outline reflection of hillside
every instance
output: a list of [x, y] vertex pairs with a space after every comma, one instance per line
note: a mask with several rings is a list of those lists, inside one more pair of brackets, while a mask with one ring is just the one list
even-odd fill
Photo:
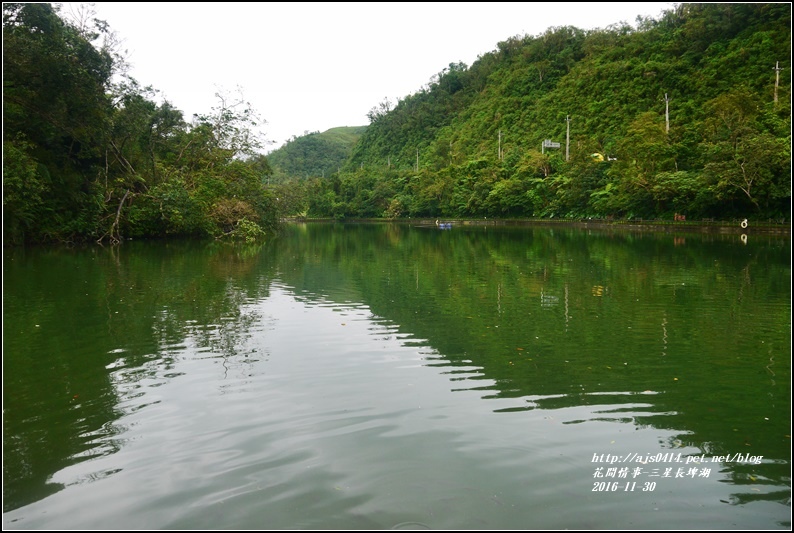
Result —
[[[235, 349], [249, 332], [253, 318], [240, 315], [242, 302], [264, 295], [269, 282], [250, 275], [266, 255], [246, 249], [218, 247], [208, 253], [206, 244], [154, 245], [127, 243], [123, 247], [104, 249], [29, 251], [7, 251], [4, 263], [4, 489], [4, 511], [15, 509], [60, 490], [61, 486], [50, 481], [52, 474], [73, 464], [118, 451], [126, 430], [117, 423], [124, 413], [144, 407], [148, 401], [141, 383], [161, 384], [172, 377], [174, 349], [190, 338], [192, 343], [229, 359], [237, 356]], [[50, 426], [53, 419], [58, 419], [58, 427]]]
[[[789, 461], [789, 313], [790, 247], [783, 241], [735, 247], [715, 236], [687, 237], [686, 246], [676, 246], [673, 238], [551, 229], [472, 227], [444, 231], [400, 225], [309, 224], [289, 227], [283, 238], [258, 248], [182, 243], [129, 243], [114, 249], [7, 252], [5, 264], [4, 369], [4, 509], [15, 509], [60, 489], [51, 476], [76, 463], [116, 452], [125, 440], [121, 417], [155, 402], [150, 391], [174, 378], [179, 357], [213, 358], [222, 377], [250, 372], [263, 354], [254, 353], [252, 339], [276, 322], [250, 303], [269, 297], [275, 280], [291, 287], [296, 299], [331, 306], [339, 304], [367, 307], [380, 321], [371, 334], [399, 338], [406, 346], [415, 341], [427, 366], [443, 367], [453, 390], [477, 390], [485, 402], [495, 398], [501, 411], [541, 410], [565, 424], [599, 421], [668, 429], [679, 433], [662, 447], [697, 447], [710, 454], [749, 451], [779, 460]], [[753, 471], [780, 485], [781, 466], [770, 462]], [[726, 466], [742, 480], [740, 467]]]
[[[560, 409], [585, 405], [602, 406], [597, 417], [680, 431], [680, 442], [715, 454], [756, 449], [788, 459], [790, 365], [785, 361], [789, 348], [789, 308], [783, 284], [789, 279], [789, 247], [774, 240], [768, 245], [734, 247], [734, 236], [689, 236], [684, 247], [671, 236], [650, 236], [576, 230], [478, 227], [443, 232], [401, 225], [309, 225], [310, 236], [296, 241], [285, 237], [280, 257], [307, 257], [306, 266], [281, 267], [282, 279], [302, 294], [318, 294], [336, 301], [362, 301], [376, 315], [398, 324], [401, 332], [427, 341], [441, 356], [427, 364], [449, 365], [455, 388], [482, 389], [484, 398], [516, 398], [516, 409]], [[772, 359], [777, 366], [774, 380], [767, 367]], [[737, 347], [742, 347], [743, 357], [734, 356]]]

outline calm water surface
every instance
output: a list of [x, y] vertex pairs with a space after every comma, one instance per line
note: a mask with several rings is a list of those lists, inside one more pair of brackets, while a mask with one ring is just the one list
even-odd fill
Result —
[[290, 225], [279, 239], [261, 246], [235, 247], [195, 242], [127, 243], [115, 248], [6, 250], [4, 254], [3, 529], [638, 529], [791, 529], [790, 351], [791, 347], [791, 250], [789, 237], [681, 234], [638, 234], [577, 229], [460, 227], [447, 231], [408, 225]]

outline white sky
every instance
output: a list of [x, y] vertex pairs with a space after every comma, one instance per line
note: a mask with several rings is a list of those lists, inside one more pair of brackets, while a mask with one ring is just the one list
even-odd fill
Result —
[[[130, 74], [143, 86], [150, 85], [190, 119], [194, 113], [207, 113], [219, 102], [215, 95], [218, 90], [234, 93], [239, 86], [245, 98], [267, 122], [263, 132], [275, 149], [293, 136], [340, 126], [368, 125], [367, 112], [386, 98], [394, 102], [419, 90], [436, 74], [453, 62], [463, 61], [468, 67], [480, 56], [496, 49], [497, 43], [516, 35], [539, 35], [551, 27], [572, 26], [584, 29], [603, 28], [622, 21], [634, 26], [637, 15], [659, 18], [662, 12], [676, 4], [667, 2], [632, 3], [606, 2], [580, 3], [498, 2], [414, 3], [296, 3], [268, 2], [240, 3], [98, 2], [93, 5], [99, 19], [105, 20], [121, 40], [131, 67]], [[63, 3], [62, 15], [68, 13], [73, 4]]]

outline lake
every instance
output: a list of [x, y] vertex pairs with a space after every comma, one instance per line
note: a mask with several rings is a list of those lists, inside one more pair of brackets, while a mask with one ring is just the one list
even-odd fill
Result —
[[5, 529], [791, 529], [791, 242], [788, 236], [588, 229], [559, 226], [528, 227], [397, 224], [295, 223], [271, 243], [237, 246], [203, 242], [126, 242], [117, 247], [4, 249], [3, 400], [3, 525]]

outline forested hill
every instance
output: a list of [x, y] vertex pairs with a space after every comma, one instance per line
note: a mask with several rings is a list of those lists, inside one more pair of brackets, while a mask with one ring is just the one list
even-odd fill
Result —
[[338, 175], [307, 184], [305, 194], [310, 216], [582, 217], [671, 218], [678, 213], [691, 219], [710, 218], [790, 219], [791, 71], [791, 4], [774, 4], [683, 4], [655, 19], [638, 20], [636, 29], [623, 23], [589, 32], [572, 27], [549, 28], [543, 35], [510, 37], [471, 65], [449, 64], [423, 88], [395, 103], [384, 101], [369, 112], [371, 123], [358, 142], [349, 161]]
[[269, 153], [267, 157], [273, 172], [271, 182], [280, 183], [292, 178], [324, 177], [338, 171], [350, 158], [354, 146], [367, 126], [357, 127], [341, 127], [333, 128], [321, 133], [316, 132], [294, 137], [283, 146]]
[[118, 39], [108, 25], [87, 11], [77, 21], [61, 18], [58, 3], [3, 3], [3, 244], [93, 241], [116, 243], [128, 238], [190, 235], [255, 240], [274, 234], [285, 215], [348, 217], [556, 217], [734, 219], [791, 221], [791, 3], [682, 4], [656, 19], [638, 20], [636, 28], [621, 24], [591, 32], [571, 27], [551, 28], [539, 35], [511, 37], [470, 65], [450, 64], [424, 86], [396, 103], [374, 101], [367, 128], [341, 129], [296, 138], [269, 159], [263, 155], [265, 141], [256, 136], [261, 120], [240, 94], [218, 94], [218, 105], [186, 122], [182, 112], [128, 76]]

